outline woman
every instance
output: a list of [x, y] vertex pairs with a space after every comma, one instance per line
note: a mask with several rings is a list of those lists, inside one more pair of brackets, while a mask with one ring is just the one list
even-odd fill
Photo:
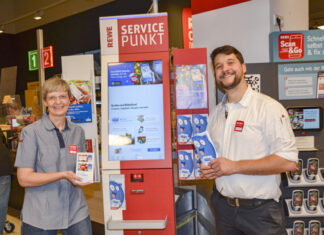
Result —
[[79, 182], [80, 178], [75, 173], [77, 152], [85, 152], [85, 136], [82, 128], [70, 122], [66, 117], [70, 102], [71, 94], [68, 84], [63, 80], [58, 77], [54, 77], [45, 81], [43, 88], [43, 102], [48, 109], [48, 113], [44, 114], [42, 119], [22, 129], [18, 147], [15, 165], [17, 168], [17, 175], [20, 186], [25, 187], [25, 194], [21, 217], [23, 222], [21, 231], [23, 235], [35, 234], [46, 235], [56, 234], [59, 228], [63, 234], [73, 235], [75, 234], [82, 235], [87, 235], [92, 234], [90, 217], [86, 200], [80, 186], [89, 184]]

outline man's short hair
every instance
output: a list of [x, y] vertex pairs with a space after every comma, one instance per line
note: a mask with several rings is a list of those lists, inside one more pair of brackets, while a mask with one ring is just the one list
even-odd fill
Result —
[[235, 47], [229, 45], [226, 45], [219, 47], [213, 50], [210, 56], [214, 70], [215, 70], [214, 60], [217, 55], [219, 54], [223, 54], [227, 55], [234, 54], [240, 62], [242, 64], [244, 63], [244, 59], [240, 51], [235, 48]]
[[54, 75], [54, 76], [45, 81], [44, 86], [43, 84], [42, 94], [43, 100], [46, 100], [47, 94], [51, 92], [62, 91], [66, 92], [68, 93], [68, 97], [71, 98], [71, 92], [70, 88], [68, 84], [65, 80], [61, 79], [59, 75]]

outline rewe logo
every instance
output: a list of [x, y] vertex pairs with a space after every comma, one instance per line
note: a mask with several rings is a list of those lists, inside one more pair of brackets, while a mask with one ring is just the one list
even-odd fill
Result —
[[280, 34], [278, 40], [279, 47], [278, 50], [279, 58], [282, 59], [300, 59], [304, 57], [304, 35], [301, 33], [291, 33], [289, 34]]

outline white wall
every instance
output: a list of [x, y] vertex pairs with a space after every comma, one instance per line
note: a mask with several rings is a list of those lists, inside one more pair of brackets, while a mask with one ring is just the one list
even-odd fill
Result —
[[[282, 31], [309, 30], [309, 0], [270, 0], [270, 10], [272, 19], [273, 21], [273, 13], [278, 15], [283, 16], [284, 23], [283, 24]], [[275, 31], [279, 31], [278, 27], [275, 26], [272, 21], [271, 28], [271, 32]], [[318, 0], [321, 1], [323, 0]]]
[[[242, 52], [246, 63], [269, 62], [269, 43], [270, 21], [270, 4], [269, 0], [255, 0], [199, 14], [193, 15], [192, 19], [193, 25], [193, 44], [195, 48], [207, 48], [208, 61], [210, 61], [209, 56], [212, 50], [217, 47], [227, 44], [234, 46]], [[216, 92], [214, 79], [211, 70], [211, 65], [208, 69], [209, 104], [210, 108], [214, 106], [216, 102], [215, 96]]]
[[[269, 36], [272, 31], [279, 31], [279, 28], [273, 24], [273, 15], [277, 14], [283, 17], [284, 23], [282, 30], [308, 30], [308, 0], [252, 0], [243, 3], [198, 14], [193, 15], [192, 19], [193, 29], [193, 42], [194, 48], [207, 48], [208, 57], [212, 50], [217, 47], [227, 44], [234, 46], [242, 52], [246, 63], [266, 63], [270, 62], [270, 45]], [[214, 106], [216, 102], [215, 96], [216, 92], [213, 75], [209, 66], [208, 71], [209, 93], [209, 101], [210, 107]]]

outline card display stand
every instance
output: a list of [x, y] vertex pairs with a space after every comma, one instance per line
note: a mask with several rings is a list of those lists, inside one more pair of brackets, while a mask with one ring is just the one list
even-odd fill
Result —
[[289, 216], [290, 217], [324, 217], [324, 209], [323, 202], [324, 204], [324, 200], [323, 198], [318, 200], [320, 201], [319, 202], [317, 206], [314, 210], [310, 210], [307, 205], [307, 199], [305, 199], [303, 200], [303, 204], [298, 211], [293, 209], [292, 206], [292, 200], [290, 199], [285, 199], [285, 201], [287, 205]]
[[321, 172], [324, 170], [324, 168], [320, 168], [318, 171], [318, 172], [314, 177], [313, 179], [309, 179], [309, 177], [307, 177], [306, 169], [303, 169], [301, 174], [298, 179], [292, 179], [286, 171], [286, 173], [288, 181], [288, 186], [291, 187], [309, 187], [324, 186], [324, 179]]
[[[288, 235], [293, 235], [293, 229], [286, 229]], [[305, 228], [304, 231], [304, 235], [309, 235], [308, 230], [308, 228]], [[323, 234], [324, 232], [324, 228], [321, 228], [321, 233], [319, 234]]]

